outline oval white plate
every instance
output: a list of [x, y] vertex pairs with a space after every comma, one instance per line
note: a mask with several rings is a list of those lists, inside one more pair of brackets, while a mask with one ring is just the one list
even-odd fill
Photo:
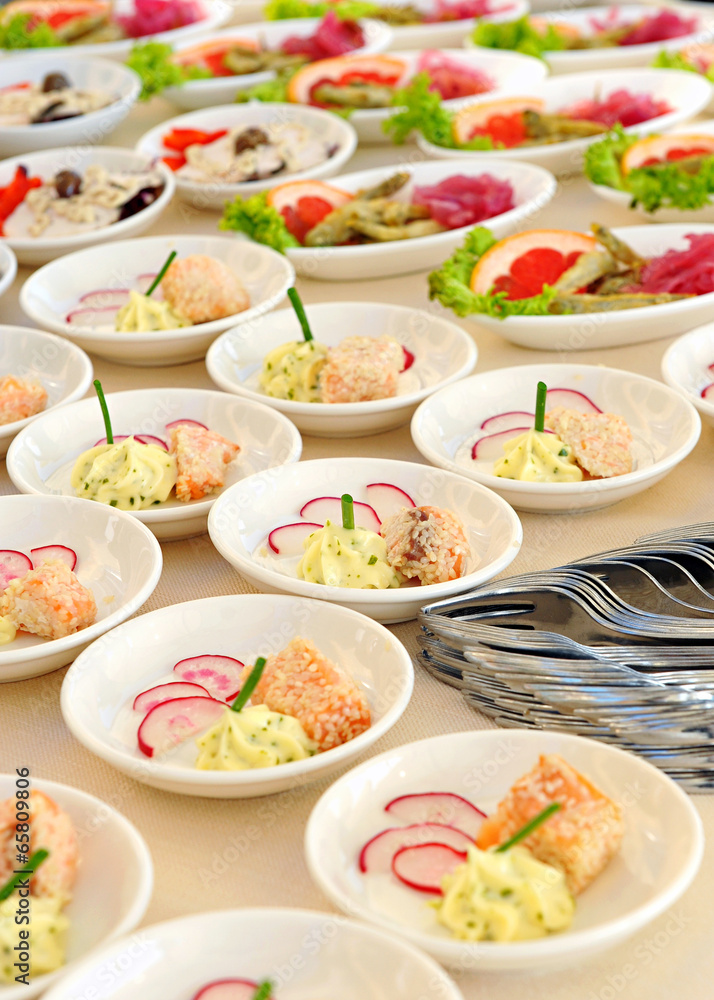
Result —
[[92, 590], [97, 606], [97, 619], [94, 624], [67, 637], [52, 640], [21, 632], [11, 644], [0, 645], [0, 682], [19, 680], [42, 675], [67, 664], [86, 646], [137, 611], [154, 591], [161, 573], [162, 557], [160, 546], [146, 527], [130, 516], [106, 506], [74, 498], [13, 496], [0, 497], [0, 528], [3, 548], [12, 548], [29, 554], [31, 549], [51, 544], [65, 544], [78, 554], [76, 575], [81, 582]]
[[251, 102], [247, 104], [233, 104], [200, 109], [168, 120], [143, 135], [137, 144], [136, 149], [152, 158], [172, 155], [171, 150], [164, 148], [162, 137], [175, 128], [195, 128], [209, 131], [266, 125], [270, 123], [298, 123], [330, 146], [337, 146], [336, 152], [316, 166], [295, 172], [284, 172], [262, 180], [233, 183], [218, 181], [199, 182], [187, 180], [176, 174], [176, 189], [179, 197], [200, 209], [222, 210], [226, 201], [237, 196], [246, 197], [290, 180], [327, 178], [337, 173], [353, 155], [357, 146], [357, 138], [354, 128], [344, 119], [324, 110], [289, 104]]
[[214, 342], [205, 361], [211, 378], [222, 389], [270, 405], [292, 419], [301, 432], [323, 437], [355, 437], [389, 430], [406, 423], [418, 403], [437, 388], [468, 375], [476, 363], [477, 351], [473, 339], [455, 324], [422, 310], [388, 304], [364, 302], [319, 303], [306, 308], [314, 339], [333, 347], [348, 336], [379, 337], [386, 334], [394, 338], [414, 354], [415, 362], [400, 378], [398, 395], [390, 399], [338, 404], [305, 403], [270, 398], [260, 388], [259, 379], [264, 357], [270, 350], [288, 341], [302, 339], [301, 330], [293, 309], [280, 310], [259, 321], [227, 332]]
[[683, 395], [696, 409], [707, 424], [714, 427], [714, 403], [703, 399], [701, 395], [702, 390], [714, 381], [714, 373], [707, 370], [709, 365], [714, 364], [714, 324], [710, 323], [693, 330], [678, 339], [669, 346], [662, 359], [661, 367], [663, 379], [674, 389]]
[[[215, 547], [248, 581], [266, 593], [287, 593], [328, 601], [357, 610], [381, 622], [392, 623], [413, 619], [421, 606], [441, 597], [463, 592], [493, 578], [513, 561], [520, 547], [523, 529], [513, 509], [493, 492], [461, 476], [409, 462], [361, 458], [334, 458], [304, 462], [266, 475], [256, 475], [222, 494], [210, 512], [208, 530]], [[366, 484], [382, 482], [395, 485], [406, 491], [418, 505], [431, 504], [454, 511], [463, 523], [471, 548], [466, 574], [457, 580], [424, 586], [406, 586], [387, 590], [339, 588], [310, 583], [297, 578], [295, 568], [298, 559], [280, 559], [267, 553], [267, 535], [276, 526], [299, 521], [299, 510], [311, 497], [339, 496], [347, 491], [358, 501]]]
[[[453, 733], [408, 744], [373, 758], [337, 780], [315, 805], [306, 829], [305, 850], [312, 877], [328, 898], [344, 912], [401, 935], [448, 966], [494, 971], [540, 971], [551, 966], [576, 962], [623, 941], [670, 907], [693, 881], [701, 861], [704, 843], [701, 821], [689, 798], [663, 773], [631, 753], [582, 737], [518, 729], [496, 730]], [[451, 790], [490, 813], [516, 780], [535, 765], [540, 754], [558, 753], [623, 808], [626, 832], [619, 852], [583, 895], [578, 897], [575, 921], [568, 931], [532, 941], [470, 943], [456, 940], [439, 924], [422, 895], [392, 882], [391, 876], [361, 875], [356, 865], [359, 852], [368, 839], [392, 824], [383, 807], [399, 794]]]
[[[465, 475], [494, 490], [517, 509], [534, 512], [574, 512], [607, 506], [645, 490], [664, 477], [689, 454], [698, 441], [702, 425], [693, 407], [661, 383], [634, 373], [599, 366], [546, 364], [520, 366], [491, 371], [465, 379], [434, 394], [419, 407], [412, 420], [412, 437], [418, 450], [434, 465]], [[473, 443], [488, 432], [478, 430], [485, 419], [496, 414], [524, 409], [532, 412], [535, 406], [536, 386], [541, 379], [551, 388], [571, 388], [583, 393], [602, 410], [622, 416], [633, 433], [633, 472], [618, 476], [575, 483], [537, 483], [506, 480], [493, 475], [493, 460], [472, 461], [470, 454]]]
[[81, 176], [89, 165], [100, 165], [109, 170], [144, 171], [154, 167], [163, 179], [164, 189], [155, 201], [133, 216], [100, 228], [70, 235], [50, 238], [38, 237], [6, 237], [7, 243], [14, 251], [20, 263], [32, 265], [42, 264], [74, 251], [141, 233], [156, 221], [171, 201], [176, 186], [172, 172], [161, 163], [153, 164], [146, 155], [125, 148], [84, 146], [45, 150], [0, 161], [0, 187], [9, 184], [13, 177], [17, 166], [24, 165], [32, 176], [38, 176], [48, 182], [62, 169], [76, 170]]
[[[392, 27], [394, 37], [390, 47], [390, 51], [437, 47], [460, 47], [469, 33], [473, 30], [476, 20], [471, 18], [462, 20], [427, 23]], [[493, 13], [477, 19], [481, 22], [501, 22], [515, 20], [527, 14], [530, 8], [528, 0], [503, 0], [503, 4], [492, 1]], [[390, 0], [390, 6], [397, 7], [407, 5], [416, 7], [425, 12], [432, 12], [435, 7], [433, 0]]]
[[[31, 978], [29, 987], [21, 983], [2, 985], [3, 1000], [34, 998], [68, 975], [78, 972], [97, 950], [136, 927], [147, 909], [153, 886], [153, 865], [147, 845], [138, 830], [119, 812], [105, 802], [74, 787], [36, 778], [33, 772], [30, 776], [31, 788], [46, 793], [70, 816], [79, 837], [80, 861], [70, 903], [64, 911], [70, 922], [67, 938], [67, 963], [55, 972]], [[12, 797], [16, 790], [17, 774], [0, 774], [0, 801]]]
[[[82, 251], [56, 260], [32, 274], [21, 288], [20, 302], [22, 309], [34, 322], [67, 338], [96, 355], [127, 365], [151, 366], [177, 364], [203, 357], [216, 336], [229, 327], [248, 322], [268, 312], [280, 302], [294, 281], [294, 268], [283, 255], [250, 241], [224, 236], [175, 236], [167, 235], [130, 240]], [[66, 323], [68, 312], [76, 307], [82, 295], [95, 290], [134, 287], [138, 274], [158, 272], [172, 249], [182, 258], [192, 254], [206, 254], [222, 260], [240, 279], [250, 296], [251, 308], [223, 319], [173, 330], [142, 333], [121, 333]]]
[[[210, 598], [174, 605], [140, 617], [113, 632], [110, 641], [93, 645], [75, 662], [63, 681], [61, 701], [64, 719], [76, 738], [90, 751], [133, 778], [151, 786], [183, 794], [215, 798], [241, 798], [268, 795], [322, 778], [357, 758], [396, 723], [409, 702], [413, 684], [413, 666], [405, 647], [382, 626], [353, 611], [320, 602], [258, 594], [244, 594]], [[197, 770], [193, 765], [197, 751], [193, 739], [157, 758], [146, 757], [138, 748], [136, 733], [140, 716], [130, 710], [131, 702], [139, 692], [165, 680], [178, 660], [208, 652], [232, 656], [247, 664], [283, 649], [296, 635], [310, 639], [329, 658], [346, 670], [364, 691], [370, 704], [372, 726], [353, 740], [301, 761], [244, 771]]]
[[[244, 479], [271, 470], [270, 477], [276, 475], [275, 466], [298, 461], [303, 446], [298, 431], [286, 417], [269, 407], [230, 395], [209, 390], [172, 388], [159, 388], [110, 393], [106, 397], [114, 434], [141, 433], [152, 434], [166, 440], [165, 424], [180, 418], [194, 419], [239, 445], [241, 450], [226, 471], [226, 490]], [[98, 399], [87, 398], [46, 415], [40, 415], [15, 437], [7, 456], [7, 470], [14, 484], [23, 493], [75, 497], [70, 482], [72, 469], [78, 456], [105, 435]], [[163, 540], [189, 537], [206, 531], [207, 513], [221, 492], [187, 502], [170, 499], [155, 507], [129, 513], [130, 517], [142, 522]], [[101, 503], [91, 502], [92, 506], [103, 507]]]
[[[63, 338], [26, 327], [12, 326], [0, 326], [0, 376], [11, 374], [19, 377], [37, 379], [49, 393], [44, 413], [53, 408], [83, 398], [93, 378], [93, 368], [90, 360], [82, 350]], [[15, 422], [0, 425], [0, 458], [4, 457], [10, 442], [14, 436], [36, 417], [29, 417]]]

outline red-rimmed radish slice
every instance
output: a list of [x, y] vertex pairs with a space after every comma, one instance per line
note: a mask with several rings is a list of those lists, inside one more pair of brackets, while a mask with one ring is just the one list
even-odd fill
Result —
[[80, 297], [80, 303], [83, 308], [102, 309], [118, 309], [125, 305], [129, 298], [129, 290], [121, 289], [101, 289], [87, 293]]
[[218, 722], [227, 708], [225, 703], [209, 697], [197, 697], [193, 696], [161, 702], [148, 712], [141, 723], [137, 733], [139, 748], [143, 754], [150, 757], [167, 751]]
[[144, 691], [137, 695], [133, 703], [133, 709], [145, 714], [158, 705], [167, 701], [190, 697], [211, 697], [210, 693], [202, 686], [191, 682], [177, 681], [158, 685]]
[[278, 555], [286, 557], [298, 555], [302, 555], [304, 551], [304, 540], [315, 531], [324, 526], [313, 522], [299, 522], [274, 528], [268, 536], [268, 546]]
[[108, 324], [113, 316], [118, 312], [117, 307], [109, 307], [105, 308], [76, 308], [66, 315], [66, 322], [73, 325], [92, 327]]
[[77, 563], [77, 555], [75, 551], [67, 546], [55, 544], [35, 548], [31, 549], [32, 564], [35, 568], [48, 559], [55, 559], [63, 561], [73, 571]]
[[702, 389], [701, 394], [701, 398], [710, 402], [714, 402], [714, 383], [711, 383]]
[[395, 818], [410, 824], [429, 823], [437, 823], [455, 827], [474, 840], [486, 816], [480, 809], [464, 798], [456, 794], [447, 792], [430, 792], [399, 796], [386, 805], [385, 811]]
[[205, 424], [189, 418], [180, 418], [166, 424], [165, 427], [168, 430], [172, 429], [181, 425], [185, 425], [192, 426], [208, 430], [207, 426]]
[[359, 871], [366, 873], [384, 873], [390, 871], [394, 854], [402, 848], [428, 843], [440, 843], [459, 851], [465, 851], [468, 846], [473, 844], [472, 839], [459, 829], [447, 825], [434, 823], [423, 823], [404, 827], [387, 828], [376, 835], [363, 846], [358, 859]]
[[480, 429], [490, 434], [494, 434], [502, 431], [525, 426], [532, 426], [534, 422], [535, 416], [533, 412], [521, 411], [508, 411], [490, 417], [483, 421]]
[[708, 366], [707, 370], [713, 373], [714, 373], [714, 363], [713, 363]]
[[[318, 497], [307, 502], [300, 511], [300, 517], [324, 525], [328, 519], [334, 525], [342, 526], [342, 509], [340, 497]], [[369, 505], [362, 502], [354, 501], [354, 513], [355, 525], [375, 532], [379, 532], [381, 521], [375, 510]]]
[[[195, 994], [192, 1000], [252, 1000], [260, 984], [255, 981], [244, 979], [225, 979], [213, 981], [205, 986]], [[268, 1000], [272, 998], [273, 994], [269, 994]]]
[[404, 362], [402, 372], [407, 371], [414, 363], [415, 359], [415, 355], [402, 344], [402, 349], [404, 357]]
[[220, 654], [203, 654], [184, 659], [175, 664], [173, 671], [184, 680], [197, 683], [206, 688], [214, 698], [226, 700], [233, 700], [240, 690], [244, 663], [235, 658]]
[[473, 461], [494, 460], [503, 457], [504, 453], [503, 445], [509, 441], [533, 428], [533, 423], [532, 425], [511, 428], [482, 437], [475, 442], [472, 448], [471, 457]]
[[12, 580], [23, 576], [33, 568], [33, 564], [29, 557], [23, 553], [15, 550], [0, 550], [0, 593], [4, 590]]
[[467, 859], [467, 852], [456, 850], [448, 845], [437, 843], [428, 843], [419, 845], [403, 847], [396, 852], [392, 861], [392, 871], [399, 880], [409, 887], [418, 891], [439, 895], [443, 894], [441, 884], [443, 877], [451, 873]]
[[367, 484], [365, 494], [371, 506], [376, 512], [381, 522], [404, 508], [414, 508], [417, 504], [407, 493], [400, 488], [392, 484], [382, 483]]
[[582, 393], [576, 390], [561, 388], [552, 388], [547, 391], [546, 400], [546, 412], [551, 409], [558, 406], [584, 413], [601, 413], [602, 411], [595, 403]]

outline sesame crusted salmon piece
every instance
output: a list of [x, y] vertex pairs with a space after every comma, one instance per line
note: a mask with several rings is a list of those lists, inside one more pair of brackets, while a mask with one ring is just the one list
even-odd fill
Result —
[[506, 842], [530, 820], [551, 803], [558, 802], [562, 807], [522, 843], [536, 858], [563, 871], [573, 895], [582, 892], [604, 868], [619, 848], [624, 832], [621, 808], [557, 754], [541, 755], [533, 769], [516, 781], [498, 807], [495, 813], [483, 822], [476, 839], [477, 846], [484, 849]]
[[[297, 718], [308, 736], [317, 743], [320, 751], [328, 750], [349, 741], [368, 729], [371, 723], [370, 709], [366, 697], [351, 677], [322, 653], [311, 640], [296, 637], [280, 652], [269, 657], [252, 698], [253, 703], [264, 703], [271, 711], [280, 712]], [[242, 677], [244, 682], [252, 668], [247, 666]]]
[[323, 402], [328, 403], [358, 402], [389, 398], [396, 395], [399, 375], [404, 366], [404, 353], [402, 347], [393, 338], [386, 336], [375, 338], [355, 336], [346, 338], [329, 351], [327, 360], [320, 373], [320, 388]]
[[[79, 860], [77, 836], [70, 816], [52, 799], [41, 791], [32, 790], [29, 797], [30, 829], [29, 855], [42, 848], [49, 850], [49, 855], [36, 872], [30, 883], [31, 894], [38, 897], [60, 897], [66, 902], [70, 900]], [[17, 819], [15, 798], [0, 802], [0, 886], [8, 881], [19, 866], [16, 862], [17, 849], [16, 832]]]
[[187, 502], [194, 499], [199, 499], [223, 487], [226, 468], [240, 450], [239, 446], [213, 431], [190, 424], [181, 424], [169, 429], [170, 452], [176, 456], [177, 466], [176, 496], [180, 501]]
[[11, 375], [0, 377], [0, 425], [8, 424], [34, 415], [40, 412], [45, 408], [47, 400], [47, 393], [43, 386], [35, 380], [22, 378]]
[[442, 582], [459, 578], [464, 574], [470, 549], [462, 523], [452, 511], [431, 506], [422, 506], [411, 508], [403, 508], [382, 523], [380, 532], [386, 543], [388, 561], [395, 570], [407, 579], [416, 578], [424, 585]]
[[584, 413], [559, 407], [555, 407], [545, 415], [544, 426], [555, 433], [565, 444], [570, 446], [574, 460], [593, 477], [611, 477], [631, 472], [633, 463], [631, 454], [632, 434], [626, 422], [621, 416], [610, 413]]
[[194, 324], [208, 322], [234, 315], [251, 307], [249, 295], [238, 278], [223, 261], [203, 254], [196, 254], [172, 261], [161, 283], [164, 298], [177, 313]]
[[80, 582], [74, 573], [65, 562], [55, 559], [47, 559], [38, 566], [12, 581], [0, 596], [0, 616], [6, 616], [16, 628], [50, 639], [58, 639], [74, 633], [92, 624], [96, 617], [97, 608], [92, 592]]

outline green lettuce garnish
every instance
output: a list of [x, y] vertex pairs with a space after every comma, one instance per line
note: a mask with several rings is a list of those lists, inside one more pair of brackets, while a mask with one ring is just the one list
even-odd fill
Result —
[[309, 0], [269, 0], [264, 9], [264, 15], [267, 20], [279, 20], [284, 19], [321, 17], [333, 10], [337, 17], [344, 20], [355, 20], [376, 15], [380, 9], [380, 5], [368, 0], [318, 0], [314, 3]]
[[585, 153], [585, 174], [593, 183], [621, 190], [626, 190], [625, 181], [620, 168], [621, 159], [629, 148], [640, 140], [639, 136], [626, 134], [619, 123], [605, 138], [588, 146]]
[[126, 65], [138, 75], [143, 83], [139, 100], [146, 101], [159, 94], [168, 87], [181, 86], [188, 81], [212, 78], [213, 74], [207, 68], [199, 66], [183, 66], [172, 61], [173, 50], [170, 45], [156, 42], [149, 42], [134, 45], [126, 61]]
[[0, 21], [0, 49], [12, 49], [45, 48], [61, 46], [62, 42], [52, 28], [46, 22], [39, 22], [35, 27], [29, 28], [33, 16], [28, 13], [18, 13], [5, 20]]
[[529, 17], [525, 16], [513, 21], [500, 23], [484, 22], [478, 24], [471, 35], [472, 39], [477, 46], [516, 51], [542, 59], [545, 52], [562, 50], [566, 48], [566, 38], [556, 27], [550, 24], [543, 30], [534, 27]]
[[680, 52], [668, 52], [663, 50], [656, 57], [652, 65], [656, 68], [665, 68], [681, 70], [693, 72], [704, 76], [709, 80], [714, 82], [714, 61], [703, 74], [697, 65], [684, 57]]
[[236, 95], [235, 102], [243, 103], [255, 100], [265, 102], [290, 103], [287, 91], [289, 80], [294, 74], [295, 70], [278, 74], [272, 79], [260, 83], [248, 88], [239, 90]]
[[492, 150], [496, 148], [490, 136], [479, 136], [463, 144], [457, 144], [453, 136], [452, 127], [454, 115], [443, 107], [440, 93], [429, 89], [431, 81], [427, 73], [420, 73], [415, 76], [407, 87], [396, 92], [393, 103], [401, 109], [383, 123], [383, 129], [398, 144], [402, 144], [413, 131], [420, 130], [426, 140], [441, 147], [469, 150]]
[[226, 203], [223, 215], [219, 223], [219, 230], [242, 232], [255, 241], [283, 253], [289, 248], [300, 247], [300, 243], [289, 231], [280, 212], [267, 202], [267, 192], [261, 192], [244, 199], [238, 196], [231, 202]]

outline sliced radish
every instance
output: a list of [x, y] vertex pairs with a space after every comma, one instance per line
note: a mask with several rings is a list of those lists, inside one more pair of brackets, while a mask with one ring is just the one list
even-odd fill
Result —
[[77, 563], [77, 553], [72, 549], [63, 545], [50, 545], [31, 549], [32, 563], [35, 568], [47, 559], [57, 559], [63, 561], [68, 565], [69, 569], [73, 571]]
[[299, 522], [278, 527], [269, 533], [268, 540], [268, 545], [276, 554], [287, 557], [289, 556], [302, 555], [304, 551], [304, 540], [315, 531], [320, 529], [323, 525], [311, 522]]
[[701, 397], [708, 401], [714, 401], [714, 383], [711, 383], [704, 388], [701, 392]]
[[497, 414], [486, 419], [481, 425], [481, 429], [491, 434], [497, 433], [503, 430], [508, 430], [525, 426], [532, 426], [534, 422], [535, 416], [533, 412], [519, 411], [510, 411], [503, 413]]
[[367, 485], [365, 492], [367, 499], [381, 521], [385, 520], [405, 507], [414, 508], [417, 503], [404, 491], [395, 485], [386, 483], [375, 483]]
[[581, 392], [572, 389], [552, 388], [547, 391], [546, 400], [546, 411], [558, 406], [584, 413], [601, 413], [602, 411], [597, 405]]
[[[324, 525], [328, 519], [333, 524], [342, 525], [342, 510], [340, 497], [318, 497], [307, 502], [300, 511], [300, 516], [308, 520]], [[354, 513], [355, 525], [379, 533], [381, 522], [375, 510], [370, 505], [355, 500], [354, 505]]]
[[116, 306], [106, 308], [77, 308], [66, 315], [66, 322], [70, 324], [89, 327], [93, 327], [107, 324], [110, 320], [117, 312]]
[[166, 424], [165, 426], [167, 430], [174, 428], [180, 425], [188, 425], [201, 428], [205, 430], [209, 430], [206, 425], [190, 418], [181, 418]]
[[[252, 1000], [260, 984], [255, 981], [243, 979], [225, 979], [213, 981], [205, 986], [195, 994], [192, 1000]], [[267, 998], [271, 1000], [272, 994]]]
[[[128, 439], [131, 435], [121, 434], [113, 435], [113, 443], [116, 444]], [[107, 440], [106, 436], [96, 441], [94, 447], [107, 444]]]
[[402, 371], [403, 372], [409, 369], [413, 364], [415, 360], [415, 355], [402, 344], [402, 349], [404, 357], [404, 361]]
[[713, 373], [714, 373], [714, 363], [713, 363], [709, 365], [707, 370]]
[[167, 751], [219, 721], [227, 707], [225, 703], [211, 698], [193, 696], [161, 702], [149, 711], [140, 725], [137, 733], [139, 748], [145, 755], [150, 757]]
[[394, 799], [385, 807], [385, 811], [395, 818], [410, 824], [435, 823], [447, 825], [459, 829], [474, 841], [486, 815], [470, 802], [457, 794], [446, 792], [430, 792], [426, 793], [404, 795]]
[[532, 424], [528, 426], [515, 427], [482, 437], [475, 442], [472, 448], [471, 456], [474, 461], [488, 460], [492, 461], [502, 457], [504, 453], [503, 445], [519, 435], [532, 429]]
[[191, 682], [175, 681], [155, 686], [142, 692], [135, 697], [132, 708], [145, 714], [158, 705], [167, 701], [190, 697], [211, 697], [210, 693], [202, 686]]
[[463, 851], [474, 842], [463, 831], [447, 825], [435, 823], [424, 823], [403, 827], [394, 827], [383, 830], [365, 844], [360, 853], [358, 864], [361, 872], [380, 873], [390, 872], [394, 854], [403, 847], [410, 847], [426, 843], [440, 843], [459, 851]]
[[125, 305], [129, 298], [129, 290], [123, 289], [102, 289], [87, 293], [79, 298], [82, 308], [102, 309], [118, 309]]
[[441, 881], [445, 875], [450, 874], [466, 860], [468, 854], [441, 843], [428, 843], [414, 846], [405, 846], [396, 852], [392, 861], [392, 870], [398, 879], [411, 888], [424, 892], [442, 895]]
[[241, 689], [241, 680], [244, 664], [237, 659], [221, 654], [202, 654], [197, 656], [184, 659], [178, 662], [173, 669], [183, 680], [197, 683], [206, 688], [214, 698], [226, 700], [233, 700]]
[[0, 593], [4, 590], [12, 580], [23, 576], [33, 568], [33, 564], [29, 557], [23, 553], [15, 550], [0, 550]]

